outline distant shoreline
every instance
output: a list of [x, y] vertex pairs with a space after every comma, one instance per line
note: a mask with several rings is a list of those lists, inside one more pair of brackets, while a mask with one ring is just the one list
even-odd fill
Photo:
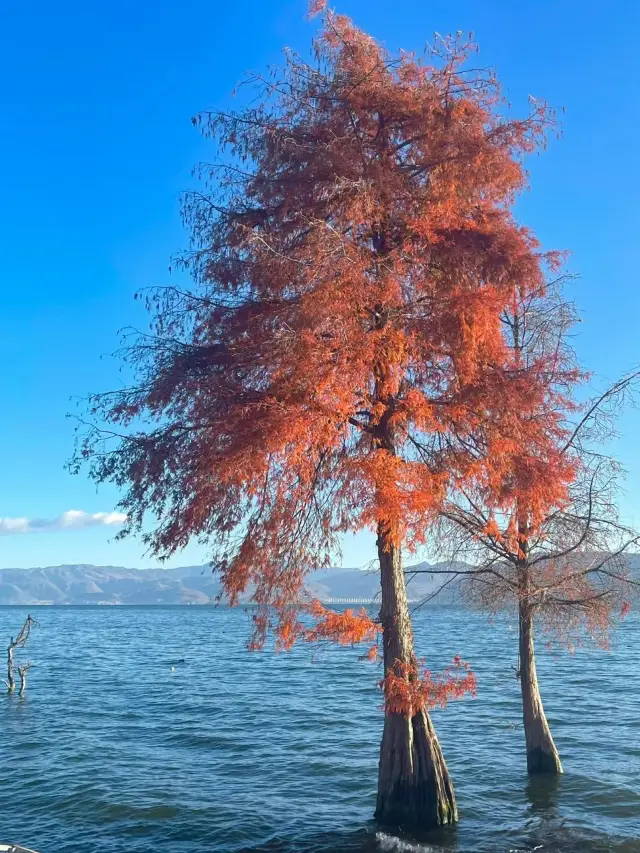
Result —
[[[23, 569], [0, 569], [0, 605], [28, 607], [44, 606], [181, 606], [185, 605], [214, 606], [221, 591], [220, 579], [209, 566], [197, 565], [166, 569], [136, 569], [114, 566], [97, 566], [85, 564], [64, 565]], [[379, 604], [379, 575], [377, 571], [335, 568], [310, 573], [306, 581], [309, 595], [329, 606], [373, 607]], [[414, 606], [430, 599], [439, 604], [456, 603], [456, 584], [449, 584], [443, 595], [437, 593], [449, 576], [442, 572], [444, 564], [438, 567], [423, 563], [406, 568], [418, 570], [408, 585], [409, 603]], [[247, 600], [239, 603], [245, 607], [253, 606], [249, 599], [254, 590], [250, 586], [245, 593]], [[438, 568], [437, 574], [432, 575], [429, 570]]]
[[[178, 608], [189, 607], [236, 610], [240, 609], [257, 608], [257, 604], [253, 602], [241, 602], [236, 605], [229, 605], [225, 603], [207, 602], [99, 602], [52, 602], [32, 601], [24, 603], [0, 603], [0, 609], [51, 608], [141, 608]], [[338, 604], [343, 605], [380, 606], [379, 600], [372, 600], [332, 599], [328, 600], [318, 599], [321, 604], [329, 605]], [[462, 606], [462, 602], [443, 602], [431, 601], [423, 603], [421, 599], [409, 599], [408, 604], [413, 605], [421, 605], [425, 607], [441, 607]]]

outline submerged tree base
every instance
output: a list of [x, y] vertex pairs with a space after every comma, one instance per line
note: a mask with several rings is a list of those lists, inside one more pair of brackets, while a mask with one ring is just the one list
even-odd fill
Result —
[[458, 815], [453, 788], [440, 746], [427, 711], [421, 711], [409, 719], [400, 714], [386, 714], [381, 751], [377, 804], [374, 817], [380, 823], [389, 827], [410, 827], [420, 829], [429, 829], [456, 822]]
[[527, 749], [527, 769], [529, 774], [536, 775], [559, 775], [563, 773], [563, 769], [561, 763], [558, 753], [554, 746], [553, 751], [548, 751], [540, 747]]
[[533, 612], [529, 603], [524, 599], [520, 604], [519, 636], [520, 676], [528, 773], [532, 775], [557, 775], [563, 772], [558, 751], [555, 745], [545, 713], [539, 688], [535, 660]]

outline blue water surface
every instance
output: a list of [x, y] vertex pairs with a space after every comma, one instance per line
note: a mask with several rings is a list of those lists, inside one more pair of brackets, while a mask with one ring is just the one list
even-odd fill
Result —
[[[505, 618], [490, 626], [482, 615], [455, 608], [433, 608], [416, 613], [417, 647], [434, 669], [446, 665], [456, 653], [471, 662], [478, 678], [478, 695], [433, 714], [458, 796], [460, 825], [419, 838], [382, 832], [372, 823], [381, 722], [378, 666], [358, 660], [357, 650], [297, 648], [287, 654], [246, 652], [251, 616], [242, 610], [207, 607], [32, 607], [40, 624], [29, 640], [28, 654], [33, 663], [26, 698], [0, 696], [0, 841], [23, 844], [44, 853], [251, 853], [366, 853], [380, 851], [472, 853], [584, 853], [640, 852], [640, 621], [624, 622], [610, 653], [586, 649], [554, 655], [541, 648], [538, 667], [547, 714], [566, 770], [560, 780], [526, 779], [518, 683], [514, 677], [517, 649], [516, 625]], [[20, 628], [27, 609], [0, 607], [0, 645]]]

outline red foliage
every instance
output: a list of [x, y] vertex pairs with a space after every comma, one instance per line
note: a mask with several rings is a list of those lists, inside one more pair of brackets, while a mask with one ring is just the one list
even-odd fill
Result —
[[373, 645], [375, 646], [370, 647], [364, 658], [371, 662], [377, 662], [379, 658], [379, 649], [377, 645]]
[[428, 710], [434, 707], [445, 707], [449, 700], [461, 698], [466, 694], [476, 696], [476, 679], [468, 664], [456, 656], [450, 666], [440, 674], [434, 674], [423, 666], [422, 661], [409, 665], [397, 660], [380, 685], [385, 695], [385, 706], [387, 713], [397, 713], [410, 717], [422, 710]]
[[441, 529], [459, 558], [465, 551], [476, 568], [478, 582], [470, 587], [471, 596], [493, 611], [515, 604], [553, 637], [573, 645], [583, 632], [605, 647], [614, 618], [627, 612], [627, 599], [634, 591], [624, 552], [638, 540], [638, 534], [620, 521], [616, 506], [616, 484], [620, 470], [616, 461], [603, 454], [601, 445], [612, 433], [612, 421], [637, 373], [624, 377], [595, 399], [579, 406], [575, 401], [580, 384], [586, 380], [567, 338], [576, 317], [574, 307], [566, 301], [560, 280], [537, 293], [519, 293], [503, 315], [514, 375], [521, 374], [529, 389], [521, 395], [519, 409], [500, 409], [492, 421], [478, 422], [470, 440], [476, 457], [464, 486], [449, 496]]
[[[161, 289], [149, 297], [154, 333], [133, 343], [127, 354], [137, 373], [133, 387], [92, 399], [92, 414], [118, 427], [90, 432], [79, 455], [91, 461], [93, 477], [127, 489], [120, 504], [129, 519], [123, 533], [139, 530], [155, 555], [167, 557], [195, 538], [209, 544], [225, 597], [232, 605], [249, 590], [258, 607], [253, 645], [260, 646], [271, 628], [281, 649], [308, 634], [298, 610], [308, 572], [330, 564], [341, 533], [383, 525], [392, 545], [412, 549], [423, 543], [450, 487], [478, 481], [503, 505], [526, 493], [528, 515], [535, 520], [548, 489], [561, 492], [566, 475], [548, 454], [532, 455], [513, 482], [506, 459], [542, 440], [534, 420], [519, 417], [545, 400], [537, 380], [541, 370], [515, 365], [500, 319], [516, 296], [544, 291], [547, 270], [558, 268], [559, 255], [543, 253], [535, 236], [516, 222], [510, 208], [526, 181], [522, 158], [543, 144], [553, 118], [540, 102], [523, 119], [508, 119], [495, 76], [464, 65], [474, 45], [450, 39], [424, 61], [406, 53], [393, 57], [345, 17], [328, 13], [316, 44], [317, 68], [289, 54], [286, 68], [273, 79], [255, 78], [259, 97], [239, 113], [204, 114], [194, 121], [224, 154], [220, 163], [201, 167], [202, 188], [186, 197], [183, 215], [192, 232], [192, 248], [178, 261], [194, 279], [193, 290]], [[354, 620], [322, 616], [315, 630], [350, 642], [357, 632]], [[478, 459], [469, 438], [486, 425], [491, 463]], [[441, 694], [432, 679], [421, 702]], [[116, 433], [124, 435], [105, 453], [105, 442]], [[532, 481], [545, 483], [543, 492], [526, 489]]]
[[327, 0], [309, 0], [308, 7], [308, 17], [312, 18], [323, 12], [327, 6]]
[[[325, 607], [319, 601], [315, 600], [306, 609], [314, 617], [315, 623], [313, 628], [305, 630], [303, 635], [305, 640], [311, 642], [317, 642], [327, 640], [343, 645], [354, 645], [364, 642], [375, 642], [382, 629], [380, 624], [374, 621], [364, 607], [357, 612], [351, 608], [341, 612], [331, 610]], [[368, 654], [372, 660], [372, 649]]]

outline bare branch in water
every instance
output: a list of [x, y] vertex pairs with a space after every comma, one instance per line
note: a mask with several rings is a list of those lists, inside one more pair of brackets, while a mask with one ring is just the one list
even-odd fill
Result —
[[[6, 684], [8, 693], [12, 694], [15, 690], [14, 665], [14, 651], [19, 648], [24, 648], [31, 632], [32, 628], [36, 627], [40, 624], [30, 616], [29, 614], [16, 638], [11, 638], [7, 651], [7, 678], [4, 683]], [[26, 673], [32, 664], [26, 664], [18, 668], [21, 680], [20, 696], [24, 695]]]
[[31, 662], [27, 662], [19, 666], [18, 665], [18, 670], [21, 682], [19, 694], [20, 698], [24, 697], [26, 689], [26, 673], [32, 668], [33, 664]]

